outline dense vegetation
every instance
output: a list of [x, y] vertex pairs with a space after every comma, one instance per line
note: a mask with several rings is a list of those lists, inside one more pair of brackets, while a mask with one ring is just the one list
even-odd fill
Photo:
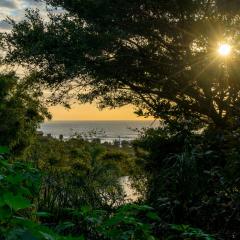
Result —
[[41, 93], [37, 91], [32, 92], [28, 91], [24, 82], [20, 83], [18, 78], [12, 71], [7, 73], [0, 73], [0, 138], [0, 146], [6, 146], [10, 149], [13, 154], [20, 154], [24, 149], [30, 145], [31, 141], [36, 133], [36, 129], [40, 123], [46, 118], [50, 118], [50, 115], [47, 110], [39, 100]]
[[[15, 73], [3, 72], [0, 76], [0, 210], [0, 239], [107, 239], [179, 240], [212, 239], [227, 240], [240, 238], [240, 178], [239, 79], [239, 27], [240, 17], [238, 1], [212, 0], [131, 1], [93, 0], [44, 0], [49, 6], [62, 8], [58, 13], [50, 12], [48, 21], [43, 20], [39, 11], [27, 11], [26, 19], [20, 22], [9, 20], [13, 27], [11, 33], [1, 34], [1, 47], [6, 53], [1, 64], [22, 64], [29, 72], [23, 79], [19, 79]], [[161, 128], [144, 130], [140, 137], [129, 145], [122, 146], [103, 144], [96, 140], [89, 142], [79, 136], [66, 140], [37, 135], [36, 128], [49, 114], [43, 104], [42, 91], [46, 86], [54, 92], [49, 100], [53, 103], [66, 103], [74, 97], [84, 103], [96, 101], [100, 107], [116, 107], [131, 103], [135, 106], [137, 115], [153, 116], [161, 122]], [[138, 198], [134, 202], [126, 198], [121, 179], [128, 175], [132, 190], [136, 192]], [[221, 42], [228, 42], [233, 48], [230, 56], [219, 56], [216, 49]]]

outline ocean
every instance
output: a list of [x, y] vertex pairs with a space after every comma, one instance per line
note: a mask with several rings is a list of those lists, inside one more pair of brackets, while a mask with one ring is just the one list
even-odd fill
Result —
[[51, 134], [52, 137], [59, 138], [60, 135], [63, 135], [64, 139], [70, 138], [76, 135], [80, 135], [86, 139], [90, 139], [97, 138], [101, 139], [101, 142], [113, 142], [114, 140], [118, 140], [122, 141], [125, 140], [130, 141], [136, 139], [139, 135], [139, 130], [146, 128], [150, 128], [159, 126], [159, 123], [157, 121], [148, 120], [144, 121], [49, 121], [42, 124], [39, 130], [45, 134], [43, 135]]

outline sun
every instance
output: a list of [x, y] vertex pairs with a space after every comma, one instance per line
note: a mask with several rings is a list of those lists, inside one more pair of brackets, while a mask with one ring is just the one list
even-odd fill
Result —
[[224, 43], [223, 43], [219, 45], [218, 52], [221, 56], [227, 56], [231, 54], [232, 49], [231, 45]]

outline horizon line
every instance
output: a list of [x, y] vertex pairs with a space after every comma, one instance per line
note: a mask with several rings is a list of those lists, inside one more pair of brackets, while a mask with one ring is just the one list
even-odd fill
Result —
[[69, 119], [63, 120], [65, 119], [49, 119], [51, 120], [46, 120], [43, 122], [47, 122], [62, 121], [157, 121], [157, 119], [135, 119], [137, 120], [131, 119], [112, 119], [114, 120], [109, 119], [103, 120], [105, 119], [95, 119], [97, 120], [91, 119], [72, 119], [74, 120]]

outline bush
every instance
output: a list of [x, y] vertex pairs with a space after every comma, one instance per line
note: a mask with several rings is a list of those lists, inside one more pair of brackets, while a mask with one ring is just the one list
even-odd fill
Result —
[[[71, 239], [75, 239], [70, 237], [66, 238], [58, 235], [48, 228], [43, 226], [38, 223], [39, 216], [46, 216], [49, 214], [42, 212], [37, 212], [35, 201], [36, 196], [39, 194], [40, 180], [41, 180], [39, 171], [28, 164], [24, 164], [20, 162], [9, 163], [3, 156], [8, 152], [6, 148], [0, 147], [0, 223], [0, 239], [13, 240], [23, 240], [27, 239], [46, 240], [52, 239], [56, 240]], [[84, 239], [79, 237], [79, 240]]]
[[[147, 239], [152, 240], [157, 239], [166, 240], [176, 236], [180, 239], [185, 239], [184, 236], [194, 236], [194, 239], [213, 239], [208, 237], [201, 230], [188, 227], [178, 227], [178, 225], [171, 225], [164, 223], [160, 217], [156, 213], [153, 208], [146, 205], [126, 204], [116, 208], [95, 210], [91, 207], [85, 207], [69, 209], [60, 209], [64, 215], [58, 215], [58, 222], [52, 225], [51, 218], [52, 213], [42, 212], [38, 212], [36, 201], [38, 195], [42, 195], [40, 188], [41, 176], [40, 172], [28, 164], [18, 162], [10, 163], [2, 157], [3, 152], [7, 152], [7, 148], [0, 148], [1, 153], [0, 164], [0, 239], [13, 240], [23, 240], [27, 239], [46, 240], [82, 240], [86, 239], [101, 240], [119, 240], [124, 239], [143, 240]], [[40, 220], [44, 220], [45, 226], [42, 225]]]
[[234, 239], [234, 237], [240, 237], [240, 232], [238, 227], [240, 223], [239, 204], [239, 166], [240, 152], [238, 147], [240, 143], [239, 134], [239, 130], [230, 131], [222, 131], [215, 129], [208, 129], [203, 132], [197, 133], [179, 130], [180, 131], [171, 132], [167, 129], [149, 130], [140, 140], [135, 142], [135, 148], [148, 178], [147, 203], [153, 206], [164, 221], [179, 224], [192, 225], [217, 235], [219, 239]]

